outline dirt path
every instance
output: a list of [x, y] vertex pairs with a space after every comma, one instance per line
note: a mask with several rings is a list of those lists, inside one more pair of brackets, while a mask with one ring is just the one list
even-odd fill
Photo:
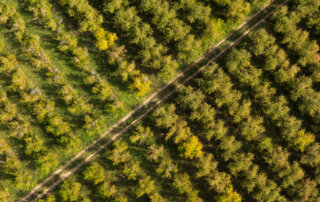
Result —
[[[222, 40], [212, 48], [205, 54], [191, 65], [186, 68], [183, 72], [179, 73], [176, 77], [171, 80], [164, 86], [160, 89], [155, 92], [151, 95], [142, 103], [131, 111], [106, 131], [98, 138], [68, 161], [35, 187], [26, 195], [18, 201], [20, 202], [25, 201], [30, 201], [30, 199], [36, 192], [40, 192], [40, 193], [36, 195], [33, 201], [41, 198], [78, 170], [85, 164], [90, 161], [98, 154], [103, 150], [115, 140], [122, 135], [129, 129], [152, 111], [156, 107], [173, 94], [183, 85], [193, 78], [199, 73], [208, 65], [218, 58], [231, 48], [236, 45], [246, 36], [253, 30], [269, 17], [277, 10], [290, 0], [285, 0], [282, 4], [278, 5], [275, 9], [268, 13], [259, 21], [252, 26], [238, 38], [221, 51], [221, 52], [211, 59], [194, 73], [181, 82], [171, 91], [160, 99], [155, 98], [164, 91], [167, 87], [171, 85], [176, 81], [184, 76], [191, 69], [201, 61], [203, 60], [214, 51], [223, 43], [231, 37], [233, 33], [229, 34], [227, 37]], [[154, 100], [155, 103], [152, 106], [139, 116], [123, 129], [115, 134], [109, 141], [102, 145], [97, 148], [97, 150], [88, 155], [84, 160], [80, 162], [74, 167], [68, 170], [67, 168], [73, 163], [78, 160], [87, 152], [94, 147], [99, 143], [112, 131], [118, 127], [123, 124], [135, 113], [147, 105]], [[272, 4], [273, 0], [270, 3], [262, 7], [261, 9], [240, 25], [237, 28], [234, 32], [238, 31], [254, 19], [258, 15], [265, 10], [265, 8]], [[55, 178], [55, 177], [59, 177], [56, 181], [41, 192], [45, 185]]]

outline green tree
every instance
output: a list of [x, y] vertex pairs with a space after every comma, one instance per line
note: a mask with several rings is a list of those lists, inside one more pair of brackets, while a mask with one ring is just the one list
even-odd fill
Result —
[[164, 152], [164, 147], [163, 145], [159, 146], [156, 144], [155, 143], [151, 144], [148, 148], [149, 154], [147, 157], [149, 160], [153, 161], [158, 162], [163, 158]]
[[231, 182], [231, 177], [230, 175], [225, 173], [226, 172], [215, 172], [210, 175], [211, 176], [206, 177], [206, 180], [210, 186], [210, 189], [212, 189], [218, 193], [222, 193], [230, 186]]
[[142, 74], [138, 76], [140, 77], [135, 77], [133, 78], [133, 82], [130, 84], [129, 89], [133, 90], [131, 91], [136, 91], [138, 96], [143, 96], [147, 94], [151, 89], [151, 81], [148, 77], [147, 75]]
[[46, 198], [47, 199], [41, 199], [37, 202], [55, 202], [56, 200], [55, 196], [51, 193], [49, 193]]
[[179, 92], [177, 100], [178, 104], [185, 109], [190, 109], [193, 111], [194, 111], [201, 107], [202, 103], [204, 102], [205, 96], [201, 91], [197, 90], [195, 90], [190, 86], [187, 87], [183, 86], [183, 87], [179, 89]]
[[104, 168], [96, 162], [92, 162], [83, 172], [83, 179], [89, 181], [95, 185], [96, 185], [104, 181], [105, 181]]
[[140, 162], [135, 160], [131, 160], [127, 162], [126, 162], [124, 166], [123, 173], [127, 176], [128, 180], [135, 180], [140, 176], [142, 175], [142, 171], [140, 166]]
[[285, 169], [280, 173], [280, 177], [282, 177], [282, 185], [285, 189], [286, 188], [293, 185], [298, 181], [302, 179], [303, 179], [304, 175], [304, 171], [303, 170], [300, 166], [298, 162], [295, 162], [291, 165], [293, 166], [288, 167]]
[[135, 144], [135, 143], [139, 142], [139, 146], [140, 145], [144, 144], [149, 145], [154, 141], [153, 136], [154, 136], [153, 133], [149, 127], [144, 127], [141, 125], [140, 125], [136, 127], [136, 132], [135, 130], [132, 136], [130, 136], [130, 139], [131, 143]]
[[43, 142], [43, 140], [38, 137], [40, 136], [38, 136], [33, 133], [26, 133], [26, 135], [23, 139], [25, 143], [25, 154], [30, 155], [34, 155], [38, 153], [39, 152], [44, 149]]
[[234, 190], [232, 185], [230, 185], [224, 192], [216, 197], [216, 200], [219, 202], [241, 202], [242, 200], [242, 198], [240, 194], [235, 191]]
[[69, 178], [63, 182], [58, 191], [59, 196], [60, 196], [63, 201], [77, 201], [79, 198], [81, 189], [81, 185], [78, 181], [77, 183], [74, 178]]
[[46, 131], [56, 136], [61, 136], [69, 133], [71, 129], [70, 130], [70, 126], [67, 123], [63, 121], [61, 117], [57, 116], [56, 116], [49, 118], [49, 125], [46, 126]]
[[117, 164], [129, 161], [130, 157], [130, 155], [128, 151], [128, 146], [126, 142], [120, 140], [116, 140], [113, 144], [114, 147], [112, 151], [111, 152], [107, 151], [106, 154], [110, 160], [112, 160], [114, 165], [118, 165]]
[[103, 125], [103, 121], [102, 117], [94, 117], [90, 115], [85, 115], [84, 118], [85, 124], [84, 122], [83, 128], [86, 129], [87, 129], [88, 134], [91, 136], [101, 132], [104, 128]]
[[260, 69], [255, 68], [251, 63], [251, 53], [244, 49], [236, 50], [238, 49], [233, 49], [228, 55], [226, 58], [226, 66], [229, 72], [230, 72], [239, 79], [239, 81], [245, 85], [252, 86], [258, 86], [261, 81], [262, 70]]
[[37, 154], [36, 161], [36, 165], [40, 167], [40, 171], [43, 176], [47, 175], [54, 169], [59, 165], [58, 155], [57, 154], [50, 151], [43, 150], [40, 154]]
[[30, 190], [34, 186], [36, 182], [35, 181], [34, 176], [30, 175], [32, 174], [22, 169], [20, 169], [18, 173], [14, 176], [14, 181], [15, 185], [19, 190], [26, 191]]
[[188, 174], [184, 173], [179, 173], [175, 175], [174, 178], [173, 186], [177, 189], [180, 194], [186, 194], [188, 198], [189, 201], [200, 201], [202, 200], [198, 197], [198, 193], [199, 191], [194, 189], [190, 180], [190, 178]]
[[117, 191], [115, 185], [112, 185], [108, 182], [104, 181], [104, 182], [98, 185], [97, 190], [98, 195], [103, 198], [109, 198], [116, 195], [117, 193]]
[[15, 3], [9, 1], [5, 1], [3, 2], [5, 3], [1, 4], [0, 11], [0, 24], [4, 24], [7, 23], [7, 22], [12, 16], [16, 14], [17, 11], [16, 8], [17, 7]]
[[218, 162], [216, 161], [211, 153], [204, 155], [203, 157], [199, 159], [198, 163], [196, 165], [198, 169], [196, 176], [196, 177], [200, 178], [201, 177], [209, 176], [211, 174], [209, 173], [214, 173], [216, 171], [218, 164]]
[[314, 143], [309, 145], [308, 145], [305, 150], [305, 152], [302, 157], [301, 159], [301, 163], [312, 166], [312, 167], [316, 167], [320, 165], [320, 147], [319, 143]]
[[4, 186], [6, 185], [0, 184], [0, 201], [10, 201], [10, 195], [9, 191], [7, 187]]
[[319, 189], [317, 189], [317, 184], [313, 181], [308, 178], [306, 180], [302, 180], [302, 182], [300, 183], [296, 183], [298, 184], [291, 189], [290, 190], [290, 195], [292, 196], [299, 201], [307, 202], [308, 201], [315, 201], [319, 200]]
[[178, 119], [178, 115], [175, 114], [175, 108], [174, 104], [169, 104], [171, 105], [164, 105], [164, 106], [157, 109], [155, 111], [152, 115], [153, 118], [156, 123], [157, 128], [158, 127], [165, 128], [170, 128]]
[[128, 0], [105, 0], [104, 3], [104, 12], [107, 13], [113, 13], [118, 10], [122, 8], [122, 7], [126, 7], [129, 3]]
[[232, 157], [232, 161], [233, 160], [228, 166], [228, 167], [233, 175], [237, 175], [241, 172], [245, 172], [248, 171], [248, 170], [252, 164], [252, 161], [254, 157], [255, 156], [251, 153], [242, 153], [240, 154]]
[[240, 124], [241, 132], [245, 139], [249, 141], [254, 140], [261, 137], [265, 131], [265, 129], [263, 125], [264, 121], [265, 120], [261, 117], [249, 117], [247, 121], [245, 121]]
[[236, 152], [240, 149], [242, 145], [241, 142], [237, 141], [234, 136], [229, 137], [225, 136], [223, 138], [222, 136], [221, 142], [218, 147], [219, 149], [223, 151], [222, 154], [222, 156], [224, 159], [226, 161], [234, 157]]
[[164, 156], [164, 158], [162, 158], [159, 165], [156, 170], [157, 174], [162, 174], [161, 177], [167, 178], [171, 178], [174, 174], [178, 173], [178, 168], [176, 164], [175, 164], [171, 158], [167, 157], [166, 153]]
[[155, 181], [150, 179], [152, 178], [150, 176], [146, 176], [140, 179], [139, 180], [139, 184], [136, 190], [136, 193], [137, 197], [140, 197], [146, 194], [149, 195], [153, 192], [154, 192], [156, 188], [155, 187]]
[[199, 140], [197, 136], [190, 136], [192, 137], [188, 137], [188, 139], [184, 142], [178, 146], [178, 148], [182, 154], [180, 155], [183, 156], [185, 158], [193, 159], [194, 158], [201, 158], [203, 155], [202, 147], [203, 147], [202, 143]]

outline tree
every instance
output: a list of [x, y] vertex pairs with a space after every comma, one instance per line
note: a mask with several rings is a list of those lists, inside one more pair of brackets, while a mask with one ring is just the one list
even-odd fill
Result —
[[190, 119], [193, 120], [199, 121], [205, 130], [203, 131], [208, 132], [209, 127], [210, 128], [212, 128], [212, 127], [215, 123], [215, 116], [216, 112], [215, 109], [208, 104], [206, 103], [202, 103], [196, 111], [191, 112]]
[[234, 21], [237, 23], [241, 22], [249, 13], [250, 11], [250, 3], [243, 0], [215, 0], [213, 1], [219, 5], [224, 7], [226, 11], [222, 13], [228, 18], [226, 19]]
[[2, 156], [6, 156], [7, 152], [8, 154], [9, 148], [9, 147], [5, 140], [1, 138], [0, 141], [0, 155]]
[[218, 193], [222, 193], [223, 192], [230, 186], [231, 182], [231, 177], [230, 175], [225, 173], [226, 172], [215, 172], [205, 178], [209, 185], [210, 185], [210, 189], [212, 189]]
[[103, 121], [102, 117], [93, 117], [93, 115], [85, 115], [84, 118], [84, 122], [85, 122], [83, 126], [84, 129], [87, 129], [88, 134], [91, 136], [101, 132], [103, 129]]
[[221, 142], [218, 147], [220, 150], [224, 150], [223, 151], [221, 154], [225, 161], [229, 160], [229, 159], [234, 157], [235, 156], [234, 154], [240, 149], [242, 145], [241, 142], [237, 141], [234, 136], [229, 137], [225, 136], [224, 135], [221, 139]]
[[109, 198], [115, 195], [117, 192], [115, 185], [112, 185], [108, 182], [104, 181], [104, 182], [98, 185], [97, 189], [97, 193], [98, 193], [100, 197], [105, 198]]
[[137, 197], [140, 197], [144, 195], [145, 194], [149, 195], [150, 194], [155, 191], [155, 188], [156, 190], [154, 183], [155, 185], [155, 181], [150, 179], [152, 178], [150, 176], [146, 176], [140, 179], [139, 180], [139, 184], [136, 190], [136, 193]]
[[177, 100], [178, 104], [185, 109], [191, 109], [192, 111], [196, 111], [197, 109], [201, 107], [202, 103], [204, 102], [205, 96], [201, 91], [197, 90], [195, 90], [190, 86], [187, 87], [183, 86], [183, 87], [179, 89], [179, 92]]
[[104, 80], [101, 80], [97, 83], [96, 83], [92, 89], [92, 92], [98, 96], [99, 100], [103, 101], [112, 100], [112, 93], [113, 93], [111, 85]]
[[241, 154], [232, 157], [233, 162], [231, 162], [228, 166], [231, 172], [231, 174], [236, 176], [237, 175], [241, 172], [245, 172], [248, 171], [248, 170], [252, 164], [252, 159], [253, 161], [254, 155], [251, 153], [239, 153]]
[[314, 143], [315, 139], [314, 135], [313, 134], [309, 132], [305, 132], [305, 130], [303, 129], [301, 130], [299, 130], [296, 136], [292, 142], [293, 145], [295, 149], [299, 151], [304, 152], [306, 146], [310, 145], [310, 144]]
[[175, 164], [171, 158], [169, 158], [165, 155], [164, 154], [164, 158], [162, 158], [158, 167], [156, 170], [157, 174], [162, 174], [161, 178], [162, 177], [167, 178], [171, 178], [174, 174], [178, 173], [178, 168], [176, 164]]
[[47, 121], [47, 118], [54, 114], [55, 110], [55, 103], [53, 101], [49, 101], [41, 100], [40, 101], [35, 103], [33, 106], [33, 112], [35, 116], [36, 116], [38, 120], [42, 122], [43, 121]]
[[19, 139], [23, 139], [24, 138], [26, 134], [30, 132], [30, 123], [24, 120], [20, 120], [18, 121], [11, 121], [8, 126], [9, 130], [11, 130], [10, 136], [13, 137], [15, 137]]
[[234, 122], [238, 123], [243, 122], [245, 122], [244, 119], [250, 119], [251, 117], [251, 101], [249, 100], [244, 100], [243, 99], [242, 104], [238, 104], [241, 105], [236, 108], [234, 107], [238, 105], [237, 104], [231, 105], [229, 109], [229, 114], [232, 115], [233, 115], [234, 121]]
[[117, 140], [113, 143], [114, 149], [110, 152], [107, 151], [106, 154], [110, 160], [112, 160], [114, 165], [118, 165], [117, 164], [129, 161], [130, 155], [128, 151], [127, 152], [128, 147], [127, 143], [123, 141], [119, 140]]
[[113, 13], [118, 10], [122, 8], [127, 6], [129, 4], [128, 0], [107, 0], [105, 1], [104, 2], [104, 7], [103, 5], [104, 10], [102, 10], [106, 13]]
[[34, 155], [38, 153], [39, 152], [44, 149], [43, 144], [43, 140], [38, 137], [40, 136], [38, 136], [33, 133], [26, 133], [26, 135], [23, 139], [25, 143], [25, 154], [30, 155]]
[[65, 84], [67, 85], [64, 85], [60, 88], [59, 93], [62, 97], [64, 101], [68, 104], [71, 104], [73, 100], [74, 100], [78, 97], [78, 93], [77, 92], [70, 84]]
[[7, 22], [12, 16], [16, 14], [17, 10], [16, 12], [16, 4], [12, 3], [14, 2], [7, 1], [3, 1], [5, 2], [1, 5], [0, 10], [0, 24], [4, 24], [7, 23]]
[[272, 149], [272, 151], [265, 156], [267, 157], [264, 157], [266, 162], [272, 166], [273, 167], [271, 167], [274, 172], [279, 172], [283, 169], [287, 168], [290, 166], [289, 161], [289, 152], [286, 150], [288, 149], [284, 149], [280, 146], [277, 147]]
[[10, 201], [10, 195], [9, 191], [7, 187], [1, 183], [0, 186], [0, 201]]
[[291, 165], [293, 166], [287, 167], [288, 168], [281, 170], [283, 171], [279, 174], [282, 179], [282, 185], [285, 189], [286, 188], [293, 185], [298, 181], [302, 179], [303, 179], [304, 175], [304, 171], [303, 170], [300, 166], [298, 162], [295, 162]]
[[233, 186], [231, 185], [221, 194], [220, 194], [216, 197], [216, 201], [221, 202], [241, 202], [242, 200], [242, 199], [241, 195], [237, 193], [237, 192], [233, 190]]
[[0, 165], [0, 166], [5, 174], [11, 175], [14, 176], [19, 176], [21, 169], [22, 171], [22, 166], [20, 161], [14, 156], [10, 155], [6, 155], [5, 162], [1, 164]]
[[91, 112], [93, 107], [92, 104], [90, 104], [83, 100], [83, 99], [79, 97], [78, 96], [68, 108], [68, 110], [71, 114], [76, 115], [81, 115]]
[[163, 56], [161, 60], [161, 69], [158, 74], [158, 77], [165, 83], [166, 83], [170, 80], [176, 75], [177, 71], [177, 70], [179, 66], [176, 60], [172, 59], [172, 57], [170, 56]]
[[180, 194], [186, 194], [188, 198], [189, 201], [200, 201], [202, 200], [198, 197], [198, 193], [199, 191], [194, 189], [192, 186], [189, 175], [185, 173], [179, 173], [175, 175], [174, 178], [173, 186], [177, 189]]
[[198, 169], [196, 176], [198, 178], [208, 176], [211, 174], [209, 173], [214, 173], [216, 171], [218, 164], [218, 162], [216, 161], [211, 153], [204, 155], [203, 157], [199, 159], [197, 164], [196, 165]]
[[139, 142], [139, 145], [144, 144], [149, 145], [154, 141], [153, 136], [154, 136], [153, 133], [149, 127], [144, 127], [141, 125], [140, 125], [136, 127], [136, 130], [130, 138], [131, 143], [135, 144], [135, 143]]
[[140, 162], [135, 160], [129, 160], [129, 161], [125, 163], [123, 171], [123, 173], [127, 176], [128, 180], [136, 180], [137, 178], [137, 177], [141, 176], [142, 172], [141, 168], [140, 167]]
[[197, 136], [190, 136], [192, 137], [188, 137], [188, 139], [184, 142], [178, 146], [178, 148], [182, 154], [180, 155], [183, 156], [185, 158], [193, 159], [194, 158], [201, 158], [203, 155], [202, 147], [203, 147], [202, 143], [199, 140]]
[[83, 172], [83, 179], [84, 179], [96, 185], [104, 181], [105, 181], [104, 168], [96, 162], [92, 162], [91, 165], [86, 168]]
[[[75, 44], [75, 47], [70, 47], [71, 50], [73, 55], [73, 61], [76, 65], [78, 67], [83, 70], [87, 72], [91, 72], [94, 71], [94, 67], [90, 66], [90, 62], [88, 50], [86, 48], [78, 47], [77, 48], [77, 44]], [[71, 43], [70, 45], [72, 46]]]
[[15, 56], [11, 54], [10, 54], [6, 57], [0, 57], [1, 65], [1, 69], [0, 71], [2, 72], [6, 72], [4, 73], [10, 74], [16, 70], [17, 68], [18, 63]]
[[265, 129], [263, 125], [264, 121], [265, 120], [261, 117], [249, 117], [247, 121], [245, 121], [240, 124], [241, 132], [245, 139], [249, 141], [254, 140], [262, 136], [265, 131]]
[[178, 119], [178, 115], [175, 114], [175, 105], [173, 104], [169, 104], [171, 105], [164, 105], [163, 107], [157, 108], [153, 114], [152, 115], [153, 119], [156, 123], [157, 128], [158, 127], [165, 128], [170, 128]]
[[305, 180], [301, 180], [302, 182], [296, 184], [296, 186], [292, 187], [289, 192], [291, 196], [299, 201], [307, 202], [308, 201], [316, 201], [320, 198], [318, 198], [319, 191], [317, 188], [317, 184], [313, 181], [308, 178]]
[[201, 43], [194, 35], [190, 34], [188, 34], [185, 39], [184, 39], [180, 41], [179, 42], [177, 46], [178, 54], [179, 59], [180, 59], [186, 62], [187, 63], [189, 63], [197, 59], [201, 53]]
[[319, 143], [314, 143], [307, 146], [303, 155], [301, 159], [301, 163], [312, 166], [312, 167], [316, 167], [320, 165], [320, 147]]
[[0, 53], [2, 53], [4, 49], [5, 45], [4, 41], [1, 35], [0, 37]]
[[258, 191], [254, 191], [254, 198], [259, 201], [287, 201], [285, 200], [287, 199], [280, 195], [280, 192], [281, 190], [274, 181], [270, 180], [268, 180], [262, 185], [256, 190]]
[[26, 91], [31, 89], [32, 87], [30, 83], [29, 81], [28, 83], [28, 79], [22, 70], [19, 67], [16, 72], [12, 74], [11, 81], [11, 85], [10, 87], [15, 91]]
[[274, 45], [276, 40], [275, 37], [271, 36], [264, 28], [261, 28], [256, 31], [255, 31], [250, 34], [251, 44], [250, 48], [251, 50], [256, 56], [264, 54], [269, 47], [270, 49], [270, 46]]
[[46, 198], [45, 200], [43, 199], [41, 199], [37, 202], [55, 202], [56, 200], [55, 196], [51, 193], [49, 193]]
[[224, 121], [222, 120], [218, 120], [215, 124], [213, 128], [212, 132], [207, 134], [207, 139], [209, 139], [209, 140], [213, 137], [218, 140], [222, 139], [227, 133], [228, 132], [228, 128], [224, 126]]
[[133, 82], [130, 84], [129, 89], [131, 89], [133, 91], [137, 91], [137, 95], [139, 96], [143, 96], [147, 94], [151, 89], [151, 79], [150, 81], [147, 75], [142, 74], [138, 76], [140, 77], [135, 77], [133, 78]]
[[22, 169], [19, 169], [19, 173], [17, 173], [14, 177], [14, 181], [15, 185], [19, 190], [26, 191], [30, 190], [35, 185], [35, 181], [34, 176], [31, 175], [31, 173], [29, 173], [26, 171]]
[[68, 134], [70, 131], [71, 130], [69, 125], [65, 122], [63, 121], [61, 117], [57, 116], [56, 116], [49, 118], [49, 123], [46, 127], [47, 132], [48, 132], [54, 135], [55, 136], [59, 136], [57, 137]]
[[215, 64], [215, 65], [209, 67], [202, 75], [202, 79], [197, 79], [198, 83], [202, 90], [208, 94], [213, 95], [214, 95], [216, 104], [219, 108], [223, 106], [227, 106], [228, 107], [232, 109], [230, 110], [229, 108], [229, 113], [235, 113], [239, 107], [239, 103], [237, 101], [241, 99], [241, 94], [238, 90], [233, 90], [233, 85], [229, 76], [220, 68]]
[[166, 135], [165, 139], [168, 141], [169, 139], [173, 139], [175, 144], [180, 144], [188, 140], [188, 138], [192, 136], [192, 133], [189, 127], [188, 128], [188, 123], [184, 120], [182, 119], [180, 119], [172, 126], [167, 134], [164, 135]]
[[285, 88], [289, 88], [295, 85], [297, 77], [296, 79], [296, 77], [299, 72], [300, 72], [300, 67], [299, 67], [296, 65], [292, 65], [287, 67], [281, 66], [284, 68], [281, 68], [277, 71], [274, 73], [275, 77], [276, 78], [278, 82], [282, 83]]
[[96, 45], [99, 50], [104, 50], [108, 49], [109, 45], [107, 40], [104, 38], [106, 38], [106, 34], [107, 34], [105, 30], [103, 28], [99, 27], [99, 29], [98, 27], [94, 34], [96, 39], [97, 39], [97, 41]]
[[252, 164], [249, 169], [244, 172], [245, 179], [244, 179], [243, 183], [246, 188], [246, 189], [250, 194], [254, 189], [254, 188], [258, 186], [257, 184], [257, 180], [256, 180], [259, 176], [259, 166], [254, 164]]
[[[73, 36], [74, 35], [68, 33], [64, 31], [62, 31], [57, 34], [56, 40], [61, 41], [59, 45], [58, 46], [58, 50], [63, 52], [76, 50], [77, 46], [78, 46], [78, 42], [77, 38]], [[59, 25], [59, 29], [61, 30], [64, 28], [60, 26]]]
[[164, 147], [163, 145], [159, 146], [156, 144], [155, 143], [151, 144], [148, 148], [149, 154], [147, 157], [149, 160], [153, 161], [158, 162], [163, 158], [164, 152]]
[[261, 79], [262, 71], [263, 70], [255, 68], [251, 63], [251, 53], [244, 49], [236, 50], [238, 49], [233, 49], [228, 55], [226, 58], [226, 68], [227, 66], [229, 72], [233, 75], [244, 85], [253, 86], [253, 87], [257, 86], [261, 83]]
[[128, 82], [132, 80], [133, 78], [138, 77], [142, 74], [140, 72], [137, 68], [136, 70], [136, 66], [134, 62], [129, 62], [123, 59], [122, 61], [122, 58], [120, 62], [119, 60], [117, 67], [118, 66], [116, 71], [115, 74], [120, 77], [123, 82]]
[[17, 110], [16, 105], [10, 102], [6, 99], [6, 94], [3, 94], [4, 97], [2, 98], [5, 98], [5, 101], [3, 102], [0, 101], [0, 123], [2, 124], [6, 124], [10, 121], [16, 116]]
[[77, 201], [79, 198], [81, 188], [81, 184], [78, 182], [76, 182], [74, 178], [69, 178], [63, 182], [58, 191], [59, 196], [60, 196], [63, 201]]
[[57, 154], [50, 151], [46, 151], [44, 148], [43, 151], [41, 153], [37, 154], [36, 159], [36, 165], [40, 166], [40, 171], [42, 176], [46, 176], [48, 174], [59, 165], [58, 155]]
[[149, 197], [151, 201], [152, 202], [165, 202], [166, 201], [158, 192], [154, 192], [150, 194]]

